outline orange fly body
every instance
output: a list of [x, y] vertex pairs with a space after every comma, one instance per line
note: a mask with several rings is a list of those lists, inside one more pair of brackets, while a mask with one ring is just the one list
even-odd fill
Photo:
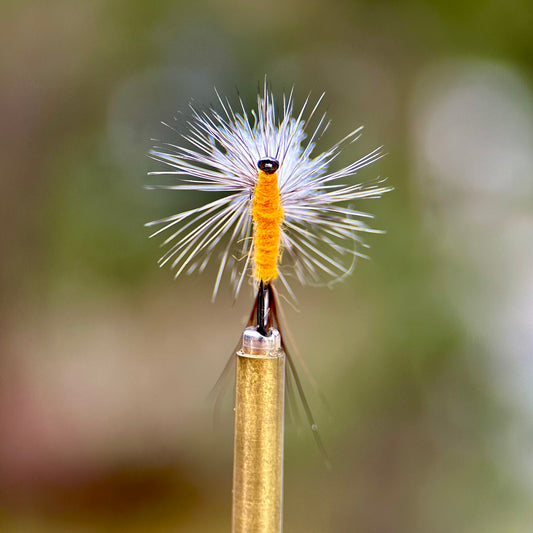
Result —
[[281, 227], [283, 220], [283, 210], [281, 205], [277, 173], [278, 163], [274, 160], [266, 159], [260, 161], [257, 182], [253, 195], [252, 208], [252, 215], [254, 226], [254, 276], [257, 281], [270, 282], [278, 276], [278, 264], [280, 253], [280, 243]]

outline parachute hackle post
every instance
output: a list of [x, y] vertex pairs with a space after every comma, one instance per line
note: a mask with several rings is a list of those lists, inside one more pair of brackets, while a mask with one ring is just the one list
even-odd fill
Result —
[[[245, 329], [241, 349], [237, 352], [235, 410], [232, 524], [232, 533], [282, 533], [284, 405], [285, 375], [285, 354], [281, 346], [280, 333], [271, 327], [264, 335], [256, 325]], [[257, 300], [261, 300], [268, 291], [259, 291]]]

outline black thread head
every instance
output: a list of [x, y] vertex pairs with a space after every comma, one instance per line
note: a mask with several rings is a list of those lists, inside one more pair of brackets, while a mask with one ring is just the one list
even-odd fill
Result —
[[279, 167], [279, 163], [277, 160], [269, 158], [265, 158], [258, 161], [258, 168], [263, 172], [267, 174], [272, 174], [277, 171]]

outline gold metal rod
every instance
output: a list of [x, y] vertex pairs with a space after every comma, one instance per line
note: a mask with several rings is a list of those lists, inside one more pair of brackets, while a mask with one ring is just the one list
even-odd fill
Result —
[[285, 355], [281, 347], [280, 336], [278, 330], [272, 329], [266, 335], [262, 335], [253, 326], [244, 331], [242, 349], [237, 353], [234, 445], [232, 533], [281, 533], [282, 529], [284, 392], [285, 369]]

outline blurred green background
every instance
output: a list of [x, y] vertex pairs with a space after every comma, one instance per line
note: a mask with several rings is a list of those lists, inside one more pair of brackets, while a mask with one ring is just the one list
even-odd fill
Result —
[[382, 143], [388, 156], [359, 174], [359, 180], [385, 175], [396, 189], [382, 200], [361, 202], [357, 207], [377, 214], [375, 225], [388, 233], [370, 238], [372, 261], [360, 261], [351, 279], [333, 290], [296, 287], [299, 312], [286, 308], [292, 333], [331, 408], [326, 409], [308, 386], [309, 395], [334, 467], [327, 471], [306, 428], [288, 426], [286, 449], [285, 526], [286, 532], [445, 533], [524, 533], [533, 531], [533, 36], [533, 11], [529, 0], [448, 2], [307, 0], [245, 1], [3, 1], [0, 24], [1, 197], [0, 418], [0, 530], [6, 533], [171, 532], [226, 532], [230, 530], [232, 439], [231, 386], [220, 419], [213, 425], [213, 403], [207, 397], [239, 336], [252, 299], [247, 290], [234, 305], [227, 290], [211, 304], [212, 274], [173, 281], [171, 273], [155, 264], [161, 250], [142, 225], [204, 200], [198, 196], [142, 190], [154, 165], [146, 156], [153, 139], [176, 140], [159, 122], [169, 120], [193, 98], [204, 105], [214, 101], [214, 85], [235, 103], [236, 86], [249, 107], [266, 72], [277, 95], [296, 87], [297, 102], [326, 90], [325, 106], [333, 122], [319, 149], [364, 123], [365, 136], [342, 154], [350, 162]]

